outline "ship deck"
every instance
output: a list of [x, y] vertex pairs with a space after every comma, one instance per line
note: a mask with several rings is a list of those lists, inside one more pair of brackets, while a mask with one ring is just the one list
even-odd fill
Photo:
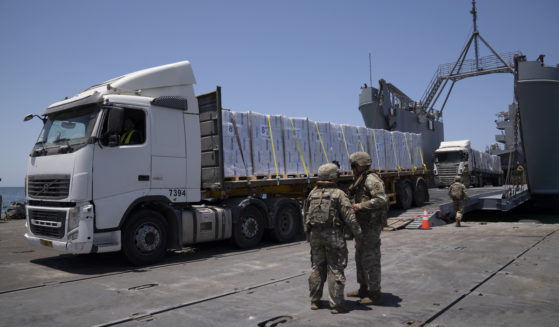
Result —
[[[0, 223], [0, 271], [2, 275], [0, 286], [0, 320], [4, 326], [73, 326], [77, 325], [116, 326], [367, 326], [523, 326], [555, 326], [559, 316], [559, 252], [559, 224], [517, 223], [478, 223], [466, 221], [461, 229], [449, 224], [426, 230], [403, 229], [382, 233], [382, 295], [385, 305], [369, 307], [358, 305], [353, 298], [345, 299], [352, 310], [345, 315], [332, 315], [327, 308], [327, 296], [323, 296], [324, 309], [310, 311], [307, 279], [310, 273], [309, 244], [302, 240], [284, 244], [264, 242], [256, 249], [239, 251], [227, 242], [213, 242], [170, 253], [160, 264], [140, 268], [128, 266], [119, 254], [71, 255], [28, 246], [22, 235], [25, 229], [23, 220]], [[357, 288], [353, 256], [354, 242], [348, 241], [349, 257], [346, 290]]]

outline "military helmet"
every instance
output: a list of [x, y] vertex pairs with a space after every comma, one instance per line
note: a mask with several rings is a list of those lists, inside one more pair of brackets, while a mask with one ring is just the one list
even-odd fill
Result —
[[356, 167], [357, 166], [369, 166], [373, 163], [369, 154], [365, 152], [357, 152], [350, 155], [350, 163], [352, 168]]
[[320, 180], [334, 180], [338, 178], [338, 168], [335, 164], [331, 163], [327, 163], [319, 167], [318, 172], [318, 176]]
[[457, 182], [461, 181], [461, 177], [457, 175], [456, 177], [455, 175], [455, 181]]

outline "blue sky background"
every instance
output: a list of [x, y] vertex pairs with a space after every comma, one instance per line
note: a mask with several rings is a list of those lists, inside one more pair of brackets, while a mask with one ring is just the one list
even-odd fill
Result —
[[[222, 85], [224, 107], [239, 111], [251, 110], [267, 114], [280, 114], [364, 126], [358, 107], [359, 86], [369, 81], [368, 53], [372, 54], [373, 85], [377, 86], [380, 78], [390, 81], [416, 101], [420, 99], [439, 64], [455, 61], [473, 29], [470, 0], [316, 1], [287, 0], [279, 1], [64, 1], [0, 0], [0, 170], [1, 186], [23, 186], [28, 156], [43, 124], [38, 120], [23, 123], [23, 117], [28, 113], [40, 114], [49, 104], [78, 93], [89, 86], [132, 71], [183, 60], [190, 60], [198, 82], [195, 86], [197, 94], [213, 91], [216, 85]], [[520, 50], [531, 60], [544, 53], [547, 65], [559, 65], [559, 0], [477, 0], [478, 26], [482, 36], [499, 52]], [[473, 147], [482, 150], [494, 141], [496, 113], [506, 109], [513, 100], [513, 75], [496, 74], [463, 80], [456, 84], [444, 112], [445, 140], [471, 139]], [[491, 54], [481, 46], [480, 56]]]

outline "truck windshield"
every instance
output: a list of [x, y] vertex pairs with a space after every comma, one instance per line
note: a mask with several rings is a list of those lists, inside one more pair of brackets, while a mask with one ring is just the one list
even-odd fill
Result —
[[49, 115], [47, 120], [40, 134], [34, 150], [42, 150], [46, 154], [50, 154], [49, 149], [58, 148], [62, 146], [68, 147], [70, 151], [75, 150], [86, 143], [91, 135], [97, 116], [100, 110], [98, 105], [89, 105], [59, 112]]
[[442, 163], [456, 163], [462, 161], [464, 156], [461, 152], [440, 152], [435, 155], [435, 162]]

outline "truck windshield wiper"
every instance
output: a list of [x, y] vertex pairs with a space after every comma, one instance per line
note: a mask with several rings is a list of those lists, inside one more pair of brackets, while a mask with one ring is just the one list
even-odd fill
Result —
[[45, 146], [45, 142], [43, 141], [39, 141], [35, 143], [35, 146], [40, 145], [41, 145], [42, 149], [40, 151], [35, 149], [33, 151], [32, 155], [35, 156], [39, 156], [45, 154], [47, 154], [47, 151]]
[[70, 144], [70, 139], [66, 138], [62, 138], [54, 141], [53, 143], [56, 144], [64, 142], [67, 144], [59, 149], [59, 152], [65, 153], [68, 152], [72, 152], [73, 150]]

